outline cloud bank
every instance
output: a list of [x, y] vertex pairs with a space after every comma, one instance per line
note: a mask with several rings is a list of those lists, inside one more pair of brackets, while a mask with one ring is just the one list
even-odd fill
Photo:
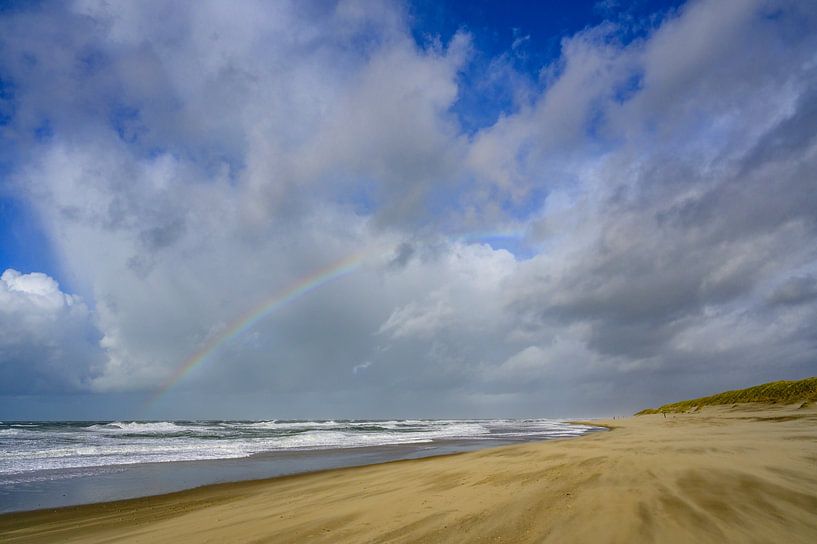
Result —
[[238, 415], [298, 417], [560, 415], [631, 409], [727, 387], [814, 373], [817, 368], [817, 135], [817, 9], [803, 2], [691, 2], [651, 23], [614, 19], [564, 38], [558, 58], [532, 75], [496, 58], [514, 102], [490, 125], [467, 131], [454, 111], [465, 91], [462, 75], [477, 52], [469, 29], [418, 43], [412, 35], [412, 6], [360, 2], [314, 3], [115, 3], [85, 1], [11, 9], [0, 16], [0, 69], [5, 87], [3, 137], [14, 152], [4, 189], [33, 208], [57, 253], [61, 276], [81, 296], [65, 295], [48, 275], [5, 272], [1, 286], [3, 330], [0, 357], [5, 395], [74, 391], [149, 395], [191, 354], [262, 299], [335, 260], [362, 251], [369, 256], [356, 272], [298, 299], [222, 347], [151, 408], [155, 414], [209, 415], [215, 394]]
[[89, 387], [89, 382], [99, 370], [103, 361], [99, 356], [94, 326], [89, 310], [80, 297], [62, 292], [56, 281], [42, 273], [23, 274], [8, 268], [0, 277], [0, 379], [0, 395], [16, 392], [31, 393], [50, 391], [79, 390]]

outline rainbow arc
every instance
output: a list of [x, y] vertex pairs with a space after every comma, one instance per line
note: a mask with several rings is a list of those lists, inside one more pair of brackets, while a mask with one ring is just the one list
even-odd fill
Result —
[[156, 401], [193, 370], [209, 360], [220, 347], [248, 330], [275, 311], [310, 292], [349, 274], [359, 267], [369, 252], [364, 252], [345, 257], [294, 282], [278, 291], [232, 321], [218, 333], [213, 335], [195, 352], [182, 362], [145, 404], [146, 406]]

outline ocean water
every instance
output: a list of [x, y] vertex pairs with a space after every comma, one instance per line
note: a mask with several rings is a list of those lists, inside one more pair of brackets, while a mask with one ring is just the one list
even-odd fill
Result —
[[575, 437], [598, 429], [551, 419], [497, 420], [398, 420], [278, 421], [44, 422], [0, 422], [0, 512], [15, 511], [134, 497], [167, 492], [218, 482], [259, 478], [338, 467], [464, 451], [524, 441]]

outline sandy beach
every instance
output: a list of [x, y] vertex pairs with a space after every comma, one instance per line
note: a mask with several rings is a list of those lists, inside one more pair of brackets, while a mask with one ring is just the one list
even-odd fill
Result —
[[524, 444], [455, 455], [320, 472], [268, 480], [211, 486], [162, 496], [45, 511], [11, 514], [0, 517], [0, 541], [9, 542], [392, 542], [761, 542], [811, 543], [817, 540], [817, 408], [793, 406], [742, 405], [730, 407], [712, 407], [690, 414], [640, 416], [592, 423], [609, 425], [613, 430], [575, 439]]

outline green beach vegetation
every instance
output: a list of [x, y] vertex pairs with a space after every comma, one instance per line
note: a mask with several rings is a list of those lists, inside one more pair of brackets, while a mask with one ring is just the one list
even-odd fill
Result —
[[636, 413], [635, 415], [640, 415], [664, 413], [680, 413], [695, 410], [703, 406], [724, 405], [740, 403], [769, 403], [788, 404], [817, 401], [817, 376], [793, 381], [775, 381], [743, 389], [728, 391], [709, 396], [667, 404], [657, 408], [649, 408]]

